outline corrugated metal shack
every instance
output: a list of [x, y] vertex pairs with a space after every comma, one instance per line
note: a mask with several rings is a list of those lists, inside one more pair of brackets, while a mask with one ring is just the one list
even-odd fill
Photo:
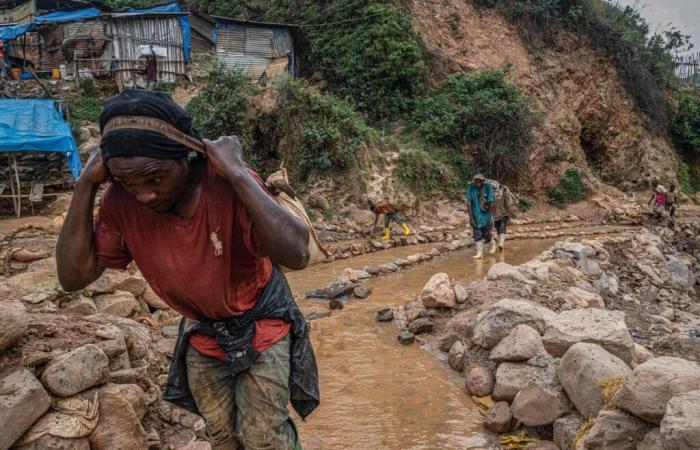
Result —
[[228, 67], [240, 67], [249, 73], [252, 79], [262, 83], [283, 73], [290, 73], [295, 77], [299, 74], [301, 53], [306, 46], [306, 42], [301, 31], [298, 26], [274, 23], [247, 21], [214, 16], [213, 39], [215, 43], [216, 57]]
[[189, 18], [192, 31], [191, 43], [193, 52], [200, 53], [213, 53], [215, 49], [215, 43], [213, 39], [213, 29], [215, 21], [212, 17], [191, 10]]

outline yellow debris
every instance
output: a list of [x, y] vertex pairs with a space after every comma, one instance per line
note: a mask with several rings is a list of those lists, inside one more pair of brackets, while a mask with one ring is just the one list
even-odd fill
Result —
[[482, 397], [472, 396], [472, 400], [475, 404], [482, 415], [485, 415], [486, 413], [495, 403], [491, 397], [489, 396]]
[[527, 436], [519, 435], [506, 435], [499, 438], [498, 443], [504, 447], [509, 450], [519, 450], [524, 449], [527, 445], [531, 443], [535, 443], [539, 441], [539, 439]]
[[576, 434], [572, 442], [572, 449], [576, 449], [578, 443], [594, 425], [596, 422], [596, 417], [592, 417], [587, 420], [579, 429]]
[[616, 393], [620, 390], [624, 383], [624, 376], [614, 376], [601, 380], [599, 383], [602, 389], [602, 398], [604, 406], [607, 410], [611, 406], [611, 402]]

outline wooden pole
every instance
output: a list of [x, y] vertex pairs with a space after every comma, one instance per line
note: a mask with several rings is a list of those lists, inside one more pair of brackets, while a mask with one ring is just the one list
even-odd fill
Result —
[[78, 68], [78, 64], [77, 59], [74, 58], [74, 72], [76, 87], [76, 91], [77, 95], [81, 95], [81, 90], [80, 86]]

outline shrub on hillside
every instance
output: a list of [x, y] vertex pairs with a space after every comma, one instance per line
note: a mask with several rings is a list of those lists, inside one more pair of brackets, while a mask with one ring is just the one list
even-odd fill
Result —
[[415, 194], [421, 197], [426, 197], [438, 191], [445, 191], [450, 187], [452, 178], [449, 168], [439, 161], [434, 159], [432, 155], [422, 149], [411, 149], [400, 152], [394, 174], [401, 182]]
[[81, 96], [73, 95], [64, 99], [65, 107], [67, 111], [68, 121], [74, 134], [77, 133], [78, 128], [86, 122], [97, 122], [98, 118], [102, 111], [103, 103], [100, 98], [92, 96]]
[[557, 186], [549, 190], [548, 195], [550, 204], [561, 209], [568, 204], [578, 202], [584, 199], [591, 191], [585, 184], [581, 178], [582, 172], [576, 168], [569, 168], [560, 179]]
[[700, 155], [700, 96], [689, 93], [680, 93], [677, 97], [677, 106], [672, 114], [671, 129], [676, 146], [681, 152], [688, 156], [695, 155]]
[[[469, 160], [486, 171], [491, 176], [499, 178], [506, 177], [516, 178], [526, 168], [532, 141], [532, 129], [540, 119], [540, 114], [535, 111], [531, 98], [522, 94], [518, 88], [504, 80], [504, 71], [497, 70], [484, 72], [474, 76], [452, 75], [434, 92], [416, 101], [414, 110], [410, 117], [409, 126], [423, 141], [452, 149], [452, 156], [448, 160], [452, 165], [463, 166], [460, 172], [469, 165]], [[467, 149], [466, 155], [462, 149]]]
[[244, 122], [247, 112], [247, 98], [258, 91], [257, 86], [251, 84], [249, 76], [241, 69], [228, 69], [219, 63], [214, 63], [211, 67], [206, 76], [201, 80], [199, 93], [188, 103], [186, 109], [191, 115], [196, 129], [202, 137], [213, 139], [227, 135], [237, 135], [245, 145], [251, 143], [249, 132]]

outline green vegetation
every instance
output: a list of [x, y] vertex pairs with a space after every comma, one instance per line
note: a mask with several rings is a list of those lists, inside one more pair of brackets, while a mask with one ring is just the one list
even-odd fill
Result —
[[97, 121], [102, 110], [102, 101], [100, 98], [87, 96], [70, 96], [64, 99], [65, 107], [67, 111], [68, 123], [70, 124], [73, 134], [76, 134], [80, 126], [84, 125], [85, 122], [95, 122]]
[[491, 176], [499, 178], [517, 178], [526, 166], [532, 142], [532, 128], [540, 121], [540, 114], [535, 111], [531, 99], [521, 93], [519, 89], [505, 80], [505, 73], [500, 70], [482, 72], [474, 76], [460, 75], [450, 76], [438, 89], [426, 96], [418, 99], [408, 125], [423, 142], [444, 148], [442, 152], [437, 152], [441, 159], [452, 166], [460, 178], [468, 180], [473, 173], [475, 165], [481, 167]]
[[271, 22], [292, 22], [290, 15], [290, 2], [283, 0], [195, 0], [193, 3], [198, 10], [213, 15], [236, 18], [247, 20], [255, 20]]
[[652, 32], [649, 25], [634, 8], [621, 6], [604, 0], [474, 0], [481, 6], [498, 8], [518, 29], [523, 37], [531, 46], [554, 45], [557, 40], [557, 31], [567, 29], [587, 36], [595, 46], [606, 49], [616, 63], [617, 69], [640, 110], [647, 114], [652, 124], [661, 129], [665, 127], [669, 109], [665, 92], [674, 82], [673, 55], [690, 47], [689, 38], [674, 28], [659, 33]]
[[247, 113], [247, 98], [258, 91], [257, 86], [250, 83], [249, 76], [242, 70], [229, 70], [219, 63], [212, 63], [206, 75], [200, 82], [200, 89], [198, 95], [191, 99], [186, 108], [192, 117], [195, 128], [203, 137], [213, 139], [227, 135], [237, 135], [245, 146], [250, 145], [252, 139], [244, 121]]
[[403, 184], [420, 197], [426, 197], [438, 191], [443, 191], [451, 185], [453, 176], [448, 167], [444, 164], [438, 161], [429, 153], [422, 149], [410, 149], [401, 152], [397, 161], [397, 165], [394, 171], [394, 176], [398, 178]]
[[106, 0], [105, 4], [116, 10], [127, 8], [142, 8], [151, 7], [169, 2], [166, 0]]
[[696, 155], [700, 155], [700, 96], [686, 92], [682, 92], [677, 95], [677, 106], [673, 113], [670, 126], [677, 149], [683, 154], [687, 156]]
[[558, 185], [550, 190], [548, 194], [550, 204], [559, 208], [563, 208], [568, 204], [575, 203], [584, 199], [591, 191], [585, 184], [581, 178], [582, 172], [576, 168], [569, 168], [560, 179]]

